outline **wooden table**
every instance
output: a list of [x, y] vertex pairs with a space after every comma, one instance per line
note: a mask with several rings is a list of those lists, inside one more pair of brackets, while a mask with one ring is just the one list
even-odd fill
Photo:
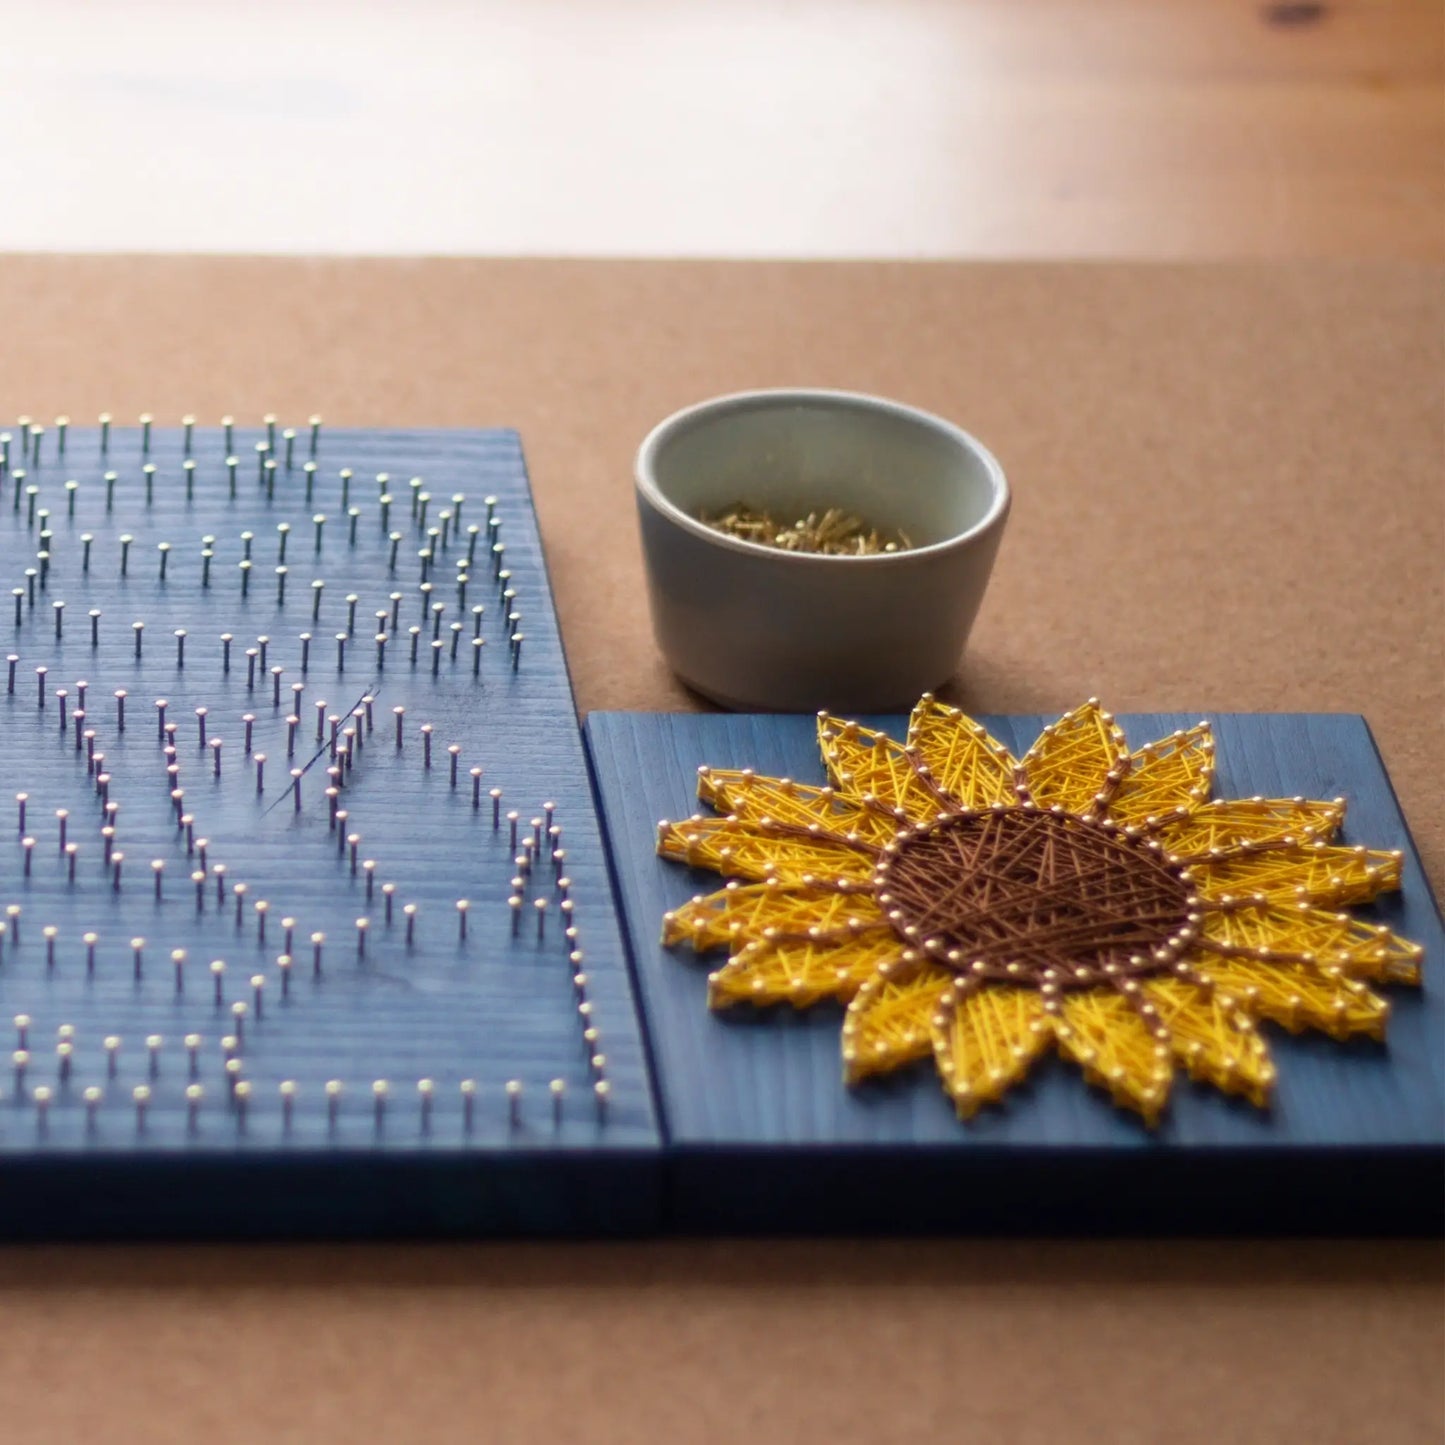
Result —
[[7, 0], [0, 131], [15, 140], [0, 150], [0, 249], [305, 253], [876, 257], [1445, 257], [1445, 40], [1438, 0], [896, 0], [692, 0], [413, 1], [361, 0], [100, 6], [81, 0]]
[[[959, 418], [996, 448], [1017, 489], [1010, 533], [955, 695], [980, 710], [1056, 710], [1095, 692], [1117, 709], [1346, 709], [1369, 715], [1437, 889], [1445, 875], [1440, 644], [1445, 303], [1440, 270], [1401, 264], [1317, 263], [1272, 267], [77, 259], [0, 260], [1, 377], [7, 413], [322, 414], [336, 422], [522, 427], [581, 706], [691, 707], [650, 646], [631, 510], [630, 452], [650, 422], [686, 400], [742, 386], [813, 382], [889, 393]], [[765, 1440], [1432, 1441], [1440, 1434], [1441, 1252], [1436, 1243], [902, 1241], [42, 1250], [0, 1252], [0, 1436], [26, 1440]]]

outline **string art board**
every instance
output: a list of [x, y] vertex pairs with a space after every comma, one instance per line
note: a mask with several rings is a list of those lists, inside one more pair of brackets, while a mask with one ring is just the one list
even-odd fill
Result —
[[[749, 1006], [747, 964], [734, 952], [694, 952], [681, 940], [689, 924], [722, 941], [725, 922], [691, 899], [722, 887], [717, 871], [682, 866], [687, 844], [717, 865], [719, 846], [749, 846], [736, 835], [709, 836], [684, 821], [662, 832], [670, 857], [657, 857], [658, 820], [717, 816], [698, 802], [699, 769], [742, 770], [816, 787], [826, 781], [813, 717], [591, 714], [586, 729], [631, 944], [668, 1139], [667, 1216], [677, 1227], [712, 1230], [1166, 1233], [1436, 1233], [1445, 1172], [1445, 1018], [1440, 917], [1366, 723], [1351, 715], [1214, 715], [1215, 798], [1348, 799], [1338, 843], [1384, 851], [1348, 863], [1364, 876], [1380, 865], [1400, 886], [1351, 914], [1414, 942], [1379, 945], [1354, 922], [1390, 1005], [1387, 1042], [1382, 1017], [1340, 1019], [1339, 1037], [1260, 1026], [1267, 1047], [1231, 1085], [1263, 1102], [1268, 1108], [1187, 1078], [1181, 1067], [1165, 1106], [1134, 1098], [1154, 1126], [1111, 1102], [1102, 1060], [1030, 1057], [1026, 1076], [995, 1101], [956, 1111], [931, 1056], [847, 1086], [843, 1080], [844, 1010], [819, 986], [784, 977], [774, 1006]], [[1023, 758], [1052, 718], [979, 718], [1014, 758]], [[827, 871], [805, 826], [779, 812], [761, 827], [800, 851], [797, 868]], [[1134, 746], [1192, 727], [1197, 717], [1142, 715], [1117, 719]], [[928, 850], [918, 846], [895, 857], [887, 886], [906, 903], [904, 871]], [[728, 813], [730, 794], [715, 771], [701, 781]], [[1343, 1008], [1384, 1011], [1342, 983]], [[907, 718], [858, 720], [903, 738]], [[782, 891], [807, 894], [801, 872]], [[667, 914], [674, 947], [659, 941]], [[1001, 1049], [1002, 1072], [1016, 1065]]]
[[0, 1028], [11, 1035], [0, 1057], [0, 1232], [6, 1235], [603, 1232], [654, 1226], [659, 1139], [621, 938], [518, 438], [512, 433], [156, 428], [10, 430], [0, 482], [0, 550], [6, 671], [0, 694]]

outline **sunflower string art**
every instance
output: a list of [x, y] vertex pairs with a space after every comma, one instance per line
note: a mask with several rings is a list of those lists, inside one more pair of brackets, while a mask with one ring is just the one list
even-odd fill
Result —
[[660, 856], [735, 880], [665, 916], [663, 943], [730, 949], [731, 959], [708, 978], [711, 1007], [846, 1002], [841, 1055], [850, 1084], [930, 1056], [961, 1118], [1006, 1094], [1050, 1048], [1080, 1066], [1086, 1077], [1153, 1126], [1167, 1103], [1175, 1069], [1265, 1107], [1276, 1073], [1258, 1022], [1382, 1040], [1390, 1005], [1370, 984], [1419, 983], [1419, 946], [1339, 910], [1399, 887], [1401, 853], [1332, 845], [1345, 802], [1258, 798], [1210, 801], [1215, 749], [1205, 722], [1131, 752], [1117, 723], [1093, 699], [1046, 728], [1020, 761], [968, 716], [925, 695], [911, 714], [906, 743], [822, 713], [817, 727], [830, 787], [702, 767], [698, 795], [721, 815], [659, 825]]

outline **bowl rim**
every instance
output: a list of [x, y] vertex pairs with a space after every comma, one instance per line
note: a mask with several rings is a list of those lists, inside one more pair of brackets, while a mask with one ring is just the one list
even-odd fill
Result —
[[[678, 410], [665, 417], [646, 434], [634, 458], [634, 481], [637, 494], [675, 525], [720, 548], [786, 564], [860, 566], [901, 566], [963, 546], [1002, 524], [1011, 506], [1011, 493], [1004, 470], [990, 449], [970, 432], [935, 413], [875, 394], [825, 388], [764, 388], [716, 395]], [[934, 543], [892, 552], [857, 556], [794, 552], [731, 536], [711, 528], [676, 505], [660, 490], [655, 473], [655, 457], [663, 445], [701, 415], [749, 410], [762, 404], [772, 405], [817, 402], [891, 414], [944, 433], [980, 461], [994, 493], [985, 514], [971, 526]]]

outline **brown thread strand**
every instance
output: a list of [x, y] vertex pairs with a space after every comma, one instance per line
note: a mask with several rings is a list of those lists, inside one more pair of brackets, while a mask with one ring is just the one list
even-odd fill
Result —
[[1167, 943], [1186, 928], [1190, 892], [1180, 872], [1146, 844], [1083, 818], [1020, 807], [960, 814], [904, 836], [880, 867], [879, 900], [900, 935], [973, 969], [980, 976], [1036, 986], [1048, 976], [1065, 988], [1089, 983], [1091, 969], [1106, 967], [1120, 979], [1158, 973], [1169, 967]]

